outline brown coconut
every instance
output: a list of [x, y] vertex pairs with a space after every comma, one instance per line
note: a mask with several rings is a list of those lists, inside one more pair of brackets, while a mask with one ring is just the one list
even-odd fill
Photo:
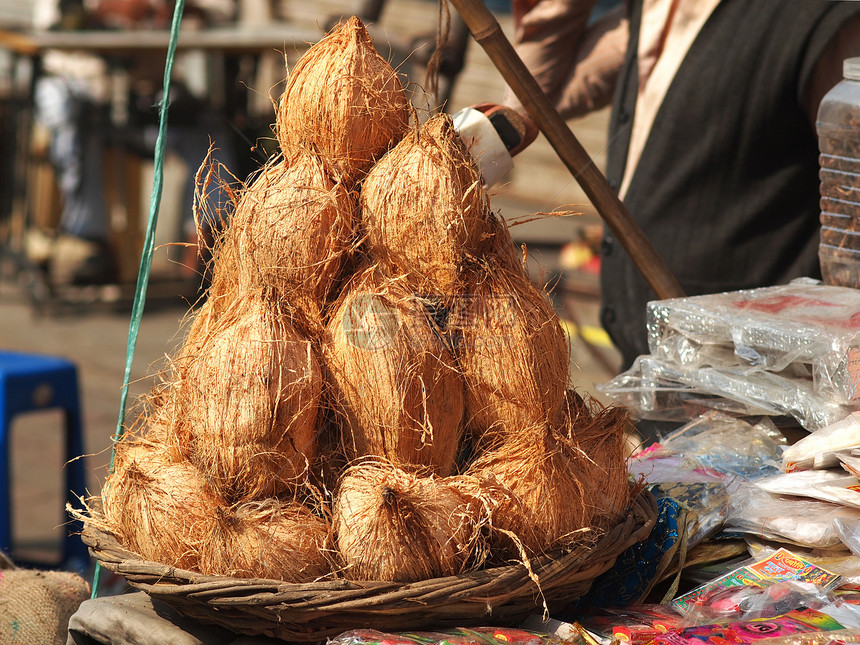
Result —
[[594, 464], [583, 451], [561, 434], [547, 425], [524, 428], [492, 449], [479, 455], [467, 470], [466, 475], [487, 483], [488, 487], [499, 486], [509, 491], [509, 495], [495, 494], [490, 523], [492, 548], [495, 555], [507, 559], [521, 559], [523, 546], [528, 556], [555, 551], [593, 542], [597, 534], [592, 526], [594, 498], [603, 492], [593, 486]]
[[207, 298], [197, 311], [190, 312], [185, 321], [190, 323], [179, 347], [168, 357], [168, 368], [162, 375], [161, 380], [143, 397], [142, 410], [130, 431], [148, 440], [162, 445], [174, 460], [190, 459], [193, 445], [191, 427], [186, 418], [189, 394], [193, 389], [188, 375], [191, 367], [198, 361], [202, 349], [220, 331], [216, 322], [221, 310], [226, 308], [226, 299]]
[[361, 219], [370, 254], [390, 276], [405, 275], [410, 289], [419, 294], [447, 294], [459, 292], [457, 285], [464, 258], [479, 251], [486, 237], [489, 211], [488, 200], [481, 184], [480, 174], [448, 115], [440, 114], [430, 118], [423, 127], [410, 133], [371, 169], [361, 187]]
[[482, 263], [490, 263], [501, 266], [509, 272], [526, 276], [523, 258], [522, 250], [517, 247], [512, 238], [507, 222], [500, 216], [490, 211], [488, 218], [487, 231], [481, 247], [481, 251], [477, 260]]
[[600, 492], [592, 501], [592, 523], [597, 529], [607, 530], [620, 522], [625, 515], [631, 499], [627, 461], [627, 434], [633, 429], [627, 409], [619, 406], [605, 406], [598, 401], [590, 398], [586, 401], [573, 390], [568, 390], [564, 424], [562, 428], [570, 441], [581, 449], [594, 464], [591, 484], [593, 489]]
[[273, 498], [245, 503], [233, 508], [221, 507], [214, 517], [212, 534], [201, 549], [200, 571], [206, 574], [235, 577], [280, 580], [293, 583], [310, 582], [330, 574], [333, 567], [327, 555], [326, 544], [330, 528], [329, 522], [317, 516], [306, 506], [296, 501], [286, 502]]
[[174, 381], [165, 381], [152, 389], [145, 397], [145, 407], [135, 422], [126, 432], [143, 440], [158, 445], [172, 462], [187, 460], [190, 454], [191, 442], [190, 428], [182, 420], [183, 413], [179, 406], [178, 383]]
[[327, 328], [323, 351], [328, 373], [332, 403], [341, 425], [345, 453], [349, 459], [371, 455], [385, 458], [399, 464], [426, 468], [441, 476], [453, 473], [461, 436], [464, 406], [463, 385], [452, 354], [421, 299], [414, 297], [398, 283], [386, 280], [373, 268], [356, 276], [333, 312]]
[[337, 547], [345, 566], [344, 573], [348, 579], [410, 582], [458, 574], [470, 568], [479, 539], [477, 518], [479, 510], [472, 500], [442, 479], [433, 476], [421, 477], [383, 462], [369, 462], [352, 466], [344, 473], [335, 498], [333, 518]]
[[457, 358], [466, 386], [466, 415], [468, 426], [478, 441], [491, 440], [526, 427], [561, 423], [569, 373], [569, 347], [558, 318], [545, 294], [533, 286], [522, 272], [511, 272], [498, 265], [491, 264], [472, 273], [472, 287], [469, 294], [455, 300], [449, 321], [449, 331], [457, 340]]
[[185, 378], [179, 385], [178, 419], [188, 427], [191, 437], [190, 458], [212, 482], [213, 486], [231, 501], [274, 496], [291, 488], [304, 479], [309, 462], [315, 457], [318, 410], [322, 384], [320, 368], [312, 344], [293, 328], [277, 301], [253, 295], [237, 299], [222, 316], [188, 365]]
[[223, 500], [209, 487], [200, 472], [188, 461], [173, 461], [162, 445], [128, 435], [116, 445], [113, 469], [105, 482], [102, 493], [102, 506], [107, 529], [116, 535], [122, 545], [146, 559], [188, 570], [198, 570], [200, 547], [209, 539], [215, 510], [224, 504]]
[[344, 265], [353, 246], [357, 216], [354, 201], [342, 183], [333, 181], [326, 163], [316, 154], [302, 153], [289, 158], [280, 158], [264, 167], [242, 195], [229, 229], [218, 247], [211, 291], [215, 296], [248, 292], [262, 287], [310, 314], [318, 313], [328, 299], [330, 291], [337, 285]]
[[184, 379], [190, 366], [199, 354], [201, 350], [219, 330], [218, 321], [220, 317], [239, 296], [235, 293], [230, 296], [207, 297], [197, 310], [189, 313], [190, 324], [179, 348], [171, 358], [171, 377], [173, 384], [178, 380]]
[[276, 132], [282, 150], [286, 152], [299, 148], [313, 151], [328, 159], [347, 182], [354, 182], [361, 178], [374, 162], [401, 139], [408, 126], [410, 115], [408, 99], [397, 73], [377, 52], [361, 20], [354, 16], [345, 23], [340, 24], [304, 54], [292, 70], [277, 109]]
[[533, 555], [533, 546], [542, 543], [544, 536], [542, 530], [523, 521], [515, 524], [516, 534], [507, 528], [511, 522], [503, 522], [499, 525], [494, 524], [494, 519], [500, 511], [507, 517], [527, 517], [531, 512], [513, 491], [486, 473], [472, 474], [466, 473], [446, 478], [446, 482], [473, 501], [475, 507], [479, 509], [478, 519], [485, 542], [482, 560], [492, 566], [503, 564], [511, 560], [525, 561]]

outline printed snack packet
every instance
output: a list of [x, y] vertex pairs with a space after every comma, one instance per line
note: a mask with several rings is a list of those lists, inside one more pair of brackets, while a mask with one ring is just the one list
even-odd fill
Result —
[[700, 625], [670, 632], [656, 637], [652, 642], [656, 645], [743, 645], [764, 639], [800, 633], [829, 631], [843, 629], [842, 625], [826, 614], [810, 609], [795, 610], [776, 617], [733, 622], [723, 625]]
[[742, 586], [763, 587], [785, 580], [795, 580], [810, 583], [824, 590], [831, 590], [838, 585], [840, 577], [797, 556], [786, 549], [782, 548], [767, 557], [737, 569], [675, 599], [672, 604], [677, 610], [683, 613], [699, 608], [707, 607], [712, 598], [719, 599], [715, 594], [720, 594], [729, 588]]
[[681, 627], [683, 623], [683, 617], [669, 606], [656, 604], [645, 604], [643, 605], [632, 605], [622, 609], [606, 609], [603, 614], [590, 616], [583, 619], [583, 625], [588, 629], [616, 642], [627, 643], [634, 645], [644, 645], [660, 635]]

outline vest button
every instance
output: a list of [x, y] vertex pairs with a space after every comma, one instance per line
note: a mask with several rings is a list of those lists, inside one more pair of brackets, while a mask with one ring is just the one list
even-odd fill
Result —
[[621, 108], [617, 116], [618, 123], [622, 124], [626, 124], [630, 119], [630, 115], [629, 111], [625, 108]]
[[616, 313], [614, 309], [610, 307], [604, 307], [601, 313], [601, 320], [604, 326], [612, 325], [616, 320]]
[[618, 183], [615, 179], [611, 179], [607, 182], [612, 190], [617, 192], [618, 188]]
[[614, 249], [614, 241], [611, 236], [607, 235], [602, 238], [601, 244], [601, 253], [603, 256], [607, 256], [611, 255]]

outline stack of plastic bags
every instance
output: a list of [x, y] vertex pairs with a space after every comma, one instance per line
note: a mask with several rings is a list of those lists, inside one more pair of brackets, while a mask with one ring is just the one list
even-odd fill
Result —
[[685, 539], [688, 550], [717, 534], [734, 534], [744, 539], [750, 553], [785, 546], [811, 557], [819, 564], [831, 567], [860, 587], [860, 412], [853, 413], [841, 421], [810, 433], [791, 446], [767, 416], [754, 423], [711, 411], [670, 433], [665, 438], [629, 460], [629, 469], [633, 478], [650, 486], [656, 496], [669, 496], [683, 504], [688, 514]]
[[809, 548], [829, 551], [832, 557], [860, 556], [860, 433], [860, 412], [855, 412], [839, 422], [813, 432], [784, 450], [779, 466], [781, 472], [743, 486], [734, 494], [733, 511], [727, 521], [728, 527], [767, 539]]
[[831, 424], [860, 409], [860, 290], [826, 285], [802, 278], [787, 285], [651, 302], [648, 306], [649, 355], [640, 356], [631, 368], [597, 389], [627, 406], [644, 419], [687, 421], [708, 408], [734, 414], [790, 416], [809, 431]]

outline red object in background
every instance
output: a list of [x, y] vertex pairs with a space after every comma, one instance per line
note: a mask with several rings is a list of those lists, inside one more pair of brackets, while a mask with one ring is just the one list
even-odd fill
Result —
[[584, 264], [581, 268], [582, 271], [591, 274], [595, 275], [599, 275], [601, 266], [601, 260], [600, 256], [595, 255]]
[[568, 243], [563, 246], [560, 252], [560, 263], [563, 269], [568, 270], [574, 270], [596, 275], [600, 270], [600, 256], [596, 254], [589, 244], [583, 241], [574, 241]]
[[150, 0], [100, 0], [93, 12], [94, 16], [101, 25], [110, 28], [135, 29], [143, 26], [154, 27], [165, 27], [170, 14], [170, 10], [166, 3]]

